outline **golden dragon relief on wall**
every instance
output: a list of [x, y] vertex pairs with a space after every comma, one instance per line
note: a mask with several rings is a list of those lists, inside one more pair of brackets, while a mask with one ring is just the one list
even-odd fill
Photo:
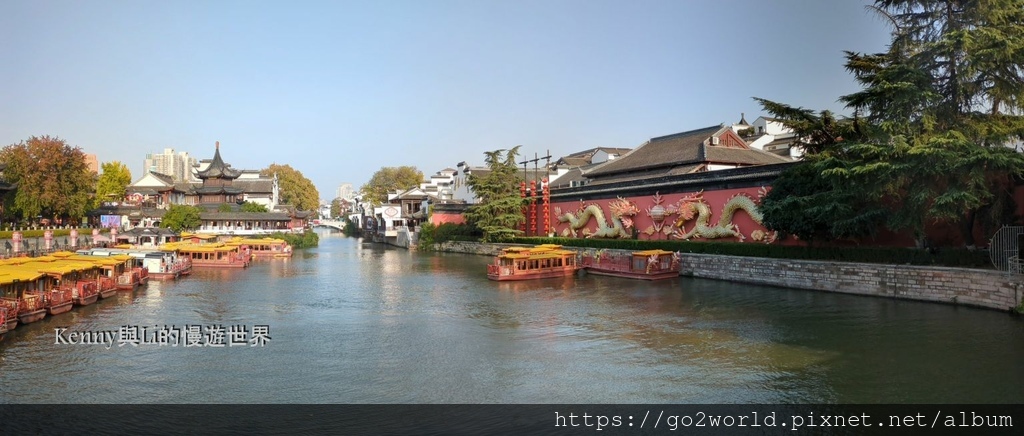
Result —
[[[654, 205], [645, 211], [651, 219], [653, 223], [642, 232], [648, 235], [663, 234], [678, 240], [736, 238], [742, 242], [747, 239], [733, 219], [737, 211], [745, 211], [757, 225], [763, 225], [763, 216], [757, 206], [768, 191], [762, 186], [756, 199], [745, 193], [739, 193], [729, 198], [724, 204], [717, 222], [712, 224], [713, 210], [703, 196], [703, 191], [684, 196], [673, 204], [665, 205], [660, 193], [656, 193], [653, 198]], [[633, 218], [640, 211], [634, 202], [619, 197], [608, 204], [609, 218], [606, 222], [604, 210], [598, 205], [581, 202], [578, 211], [562, 213], [559, 207], [554, 208], [559, 221], [570, 225], [560, 233], [564, 237], [576, 237], [580, 234], [587, 238], [628, 238], [632, 236]], [[750, 234], [750, 239], [760, 242], [771, 243], [777, 239], [778, 232], [755, 229]], [[597, 219], [597, 229], [592, 233], [587, 226], [591, 219]], [[687, 230], [686, 226], [692, 221], [694, 225]], [[677, 216], [674, 221], [669, 219], [673, 215]]]

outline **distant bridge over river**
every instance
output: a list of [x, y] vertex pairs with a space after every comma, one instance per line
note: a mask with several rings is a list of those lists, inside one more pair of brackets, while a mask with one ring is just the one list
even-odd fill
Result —
[[339, 220], [320, 219], [312, 221], [313, 227], [327, 227], [336, 229], [340, 231], [344, 230], [346, 225], [345, 221]]

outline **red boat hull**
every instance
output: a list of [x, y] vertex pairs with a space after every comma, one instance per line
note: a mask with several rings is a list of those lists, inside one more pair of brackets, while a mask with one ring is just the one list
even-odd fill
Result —
[[88, 296], [82, 297], [74, 297], [74, 304], [78, 306], [86, 306], [94, 303], [97, 301], [99, 294], [92, 294]]
[[588, 267], [584, 269], [590, 274], [609, 276], [625, 278], [645, 280], [656, 280], [669, 279], [680, 276], [678, 271], [661, 271], [649, 273], [637, 273], [629, 271], [623, 271], [604, 269], [593, 267]]
[[71, 310], [73, 306], [73, 301], [68, 300], [64, 303], [59, 304], [48, 307], [47, 311], [51, 316], [60, 314], [65, 313]]
[[168, 273], [150, 273], [149, 278], [153, 279], [158, 281], [173, 280], [177, 279], [180, 273], [178, 272], [170, 272]]
[[19, 321], [23, 324], [27, 324], [41, 320], [45, 317], [47, 313], [47, 309], [39, 309], [37, 310], [18, 314]]
[[526, 271], [522, 270], [513, 271], [509, 274], [503, 274], [501, 270], [496, 274], [492, 273], [488, 273], [489, 280], [504, 281], [529, 280], [571, 276], [575, 274], [578, 269], [574, 266], [561, 267], [541, 270], [530, 270]]

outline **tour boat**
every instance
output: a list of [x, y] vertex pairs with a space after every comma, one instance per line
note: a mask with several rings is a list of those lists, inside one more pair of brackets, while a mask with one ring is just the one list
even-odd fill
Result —
[[176, 255], [174, 252], [153, 252], [147, 253], [142, 259], [143, 265], [147, 268], [149, 277], [155, 280], [173, 280], [190, 273], [191, 269], [191, 264], [190, 257]]
[[66, 258], [68, 260], [73, 260], [90, 262], [96, 266], [98, 273], [95, 278], [99, 298], [103, 299], [111, 297], [115, 295], [118, 289], [116, 285], [119, 277], [126, 271], [129, 259], [124, 256], [108, 256], [77, 254]]
[[569, 250], [562, 249], [560, 245], [546, 244], [534, 247], [509, 247], [495, 257], [493, 264], [487, 266], [488, 279], [501, 281], [514, 280], [523, 280], [570, 276], [574, 274], [579, 268], [576, 259], [576, 252]]
[[0, 309], [4, 314], [4, 325], [0, 329], [5, 329], [8, 331], [15, 329], [18, 323], [17, 311], [18, 307], [18, 301], [12, 298], [0, 296]]
[[70, 311], [73, 305], [73, 292], [69, 289], [52, 289], [46, 293], [46, 301], [45, 303], [48, 314], [52, 316], [64, 313]]
[[667, 279], [679, 276], [680, 259], [678, 253], [657, 249], [652, 250], [636, 251], [629, 254], [610, 254], [601, 250], [594, 254], [586, 254], [581, 258], [582, 267], [589, 273], [601, 275], [647, 280]]
[[[4, 269], [0, 276], [0, 293], [5, 301], [5, 306], [9, 309], [8, 313], [14, 312], [17, 323], [26, 324], [38, 321], [44, 318], [47, 313], [42, 282], [38, 280], [43, 274], [33, 271], [32, 267], [11, 266]], [[14, 328], [9, 319], [8, 328]], [[9, 310], [13, 306], [15, 310]]]
[[9, 330], [7, 323], [7, 308], [4, 306], [0, 306], [0, 340], [2, 340], [4, 336]]
[[[122, 272], [116, 276], [115, 288], [118, 290], [125, 290], [132, 291], [136, 289], [141, 285], [146, 285], [145, 281], [148, 277], [148, 271], [138, 265], [136, 260], [132, 255], [121, 253], [109, 257], [120, 261], [124, 264], [117, 269]], [[146, 273], [145, 277], [142, 273]]]
[[266, 257], [279, 258], [292, 256], [292, 247], [285, 241], [281, 239], [271, 238], [234, 238], [224, 243], [227, 245], [243, 245], [248, 246], [254, 258]]
[[251, 255], [248, 245], [229, 245], [222, 243], [193, 244], [187, 243], [165, 243], [160, 249], [167, 251], [177, 251], [183, 258], [188, 258], [192, 267], [240, 268], [244, 268], [250, 263]]
[[117, 290], [128, 291], [133, 291], [139, 287], [141, 283], [141, 278], [138, 272], [131, 268], [130, 270], [126, 271], [117, 277], [115, 287]]
[[[51, 290], [69, 293], [71, 301], [80, 306], [89, 305], [96, 301], [99, 296], [97, 279], [101, 268], [93, 262], [80, 261], [64, 258], [58, 261], [42, 264], [37, 264], [38, 271], [46, 276], [47, 286]], [[24, 265], [28, 267], [37, 265], [33, 263]]]

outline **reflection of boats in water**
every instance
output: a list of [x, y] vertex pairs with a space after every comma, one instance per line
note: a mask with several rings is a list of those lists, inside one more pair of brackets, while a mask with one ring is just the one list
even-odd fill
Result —
[[552, 292], [553, 295], [561, 295], [566, 292], [574, 291], [577, 287], [577, 277], [571, 276], [564, 276], [545, 279], [541, 281], [519, 280], [508, 280], [500, 281], [494, 285], [498, 291], [519, 293], [520, 292], [534, 293]]
[[487, 270], [489, 279], [501, 281], [516, 280], [524, 280], [571, 276], [578, 270], [575, 251], [562, 249], [560, 245], [545, 244], [534, 247], [513, 247], [507, 248], [494, 258], [494, 263], [489, 265]]
[[678, 253], [657, 249], [652, 250], [636, 251], [629, 254], [611, 254], [602, 250], [592, 254], [585, 254], [581, 259], [582, 266], [588, 273], [611, 276], [647, 280], [655, 280], [679, 277], [680, 258]]

